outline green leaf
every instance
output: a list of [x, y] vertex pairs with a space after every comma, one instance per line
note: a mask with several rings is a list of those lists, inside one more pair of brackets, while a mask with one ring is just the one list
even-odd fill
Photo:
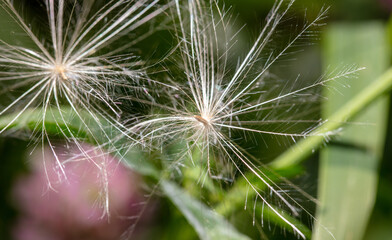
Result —
[[[378, 173], [377, 167], [381, 158], [383, 143], [385, 137], [388, 102], [384, 96], [350, 121], [354, 122], [346, 125], [341, 135], [336, 139], [335, 143], [322, 150], [321, 155], [319, 189], [319, 196], [320, 204], [316, 215], [317, 220], [313, 238], [317, 240], [324, 239], [332, 239], [332, 234], [337, 239], [362, 239], [375, 199]], [[382, 74], [388, 66], [389, 52], [384, 25], [376, 22], [364, 24], [340, 24], [332, 26], [327, 32], [324, 48], [325, 56], [325, 65], [331, 69], [345, 63], [355, 63], [368, 68], [361, 73], [359, 78], [350, 82], [350, 87], [342, 88], [340, 82], [331, 82], [327, 83], [327, 89], [339, 89], [339, 94], [335, 91], [326, 90], [325, 95], [328, 99], [323, 107], [323, 114], [326, 118], [341, 108], [341, 103], [346, 102], [356, 96], [362, 89], [366, 89], [378, 75]]]
[[[71, 137], [71, 135], [84, 140], [88, 141], [88, 133], [81, 129], [81, 124], [80, 119], [75, 116], [70, 108], [64, 108], [61, 112], [57, 109], [48, 109], [47, 112], [44, 123], [42, 123], [43, 119], [43, 111], [40, 109], [31, 109], [25, 110], [20, 116], [16, 116], [20, 113], [17, 112], [12, 114], [5, 115], [0, 117], [0, 131], [7, 127], [6, 131], [7, 130], [14, 131], [41, 131], [44, 127], [49, 135], [58, 135], [63, 132], [63, 137]], [[8, 124], [13, 121], [13, 123], [8, 126]], [[83, 116], [86, 114], [82, 114]]]
[[206, 206], [202, 203], [193, 198], [176, 185], [168, 181], [161, 181], [161, 187], [165, 194], [176, 206], [184, 215], [187, 220], [194, 228], [201, 239], [206, 240], [219, 240], [223, 239], [232, 240], [242, 240], [249, 239], [248, 237], [240, 233], [221, 216]]

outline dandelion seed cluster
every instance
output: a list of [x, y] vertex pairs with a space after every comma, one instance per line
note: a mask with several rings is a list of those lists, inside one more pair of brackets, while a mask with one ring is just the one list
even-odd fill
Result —
[[[165, 6], [158, 7], [158, 0], [112, 0], [105, 3], [94, 1], [44, 0], [39, 2], [47, 16], [43, 29], [33, 29], [30, 24], [17, 9], [17, 3], [10, 0], [5, 0], [0, 3], [1, 8], [27, 38], [24, 42], [15, 45], [13, 40], [7, 41], [0, 39], [0, 65], [1, 69], [0, 82], [4, 84], [3, 94], [9, 92], [22, 92], [11, 98], [8, 105], [1, 109], [0, 116], [10, 115], [9, 121], [1, 128], [0, 133], [5, 132], [25, 115], [30, 119], [32, 110], [39, 110], [39, 116], [34, 125], [33, 134], [40, 136], [42, 145], [48, 144], [57, 161], [59, 180], [67, 180], [65, 165], [57, 156], [47, 129], [47, 121], [52, 121], [60, 134], [65, 138], [68, 143], [75, 144], [84, 152], [78, 133], [83, 130], [91, 136], [91, 141], [96, 144], [101, 144], [103, 140], [110, 142], [112, 137], [105, 130], [102, 122], [108, 122], [113, 129], [120, 130], [121, 125], [118, 121], [120, 114], [114, 94], [116, 87], [133, 88], [134, 81], [140, 81], [145, 78], [144, 70], [139, 67], [139, 58], [129, 51], [136, 41], [130, 41], [120, 47], [114, 48], [121, 39], [145, 24], [165, 10]], [[92, 158], [87, 157], [100, 171], [105, 172], [104, 167]], [[72, 123], [76, 118], [79, 123], [81, 129], [73, 129]], [[92, 126], [100, 130], [104, 140], [99, 139]], [[102, 177], [103, 185], [108, 185], [106, 177]], [[104, 210], [108, 212], [109, 207], [107, 202]], [[51, 186], [48, 176], [49, 188]]]
[[[190, 0], [186, 1], [173, 0], [166, 5], [157, 0], [112, 0], [102, 5], [94, 12], [96, 1], [41, 0], [47, 15], [47, 34], [38, 34], [22, 16], [11, 0], [3, 0], [0, 6], [18, 25], [32, 43], [32, 48], [16, 45], [0, 39], [0, 81], [6, 86], [4, 91], [23, 90], [21, 94], [13, 97], [8, 105], [1, 109], [0, 116], [11, 115], [11, 119], [0, 131], [5, 133], [26, 112], [40, 107], [41, 117], [34, 130], [41, 133], [42, 144], [47, 143], [52, 146], [46, 123], [49, 114], [68, 142], [81, 146], [80, 140], [63, 112], [70, 111], [75, 118], [79, 119], [81, 129], [91, 135], [94, 143], [106, 150], [119, 139], [125, 138], [130, 146], [139, 145], [148, 151], [165, 148], [170, 143], [181, 139], [187, 147], [177, 154], [165, 172], [182, 166], [186, 158], [191, 158], [194, 164], [200, 164], [209, 177], [229, 183], [240, 177], [244, 178], [261, 202], [286, 223], [298, 236], [305, 238], [305, 234], [266, 198], [265, 191], [260, 190], [254, 180], [249, 179], [246, 174], [250, 172], [255, 175], [258, 182], [262, 182], [278, 201], [278, 206], [295, 216], [306, 210], [276, 184], [270, 178], [233, 136], [256, 134], [296, 139], [314, 135], [321, 135], [327, 138], [334, 133], [312, 131], [324, 121], [302, 119], [297, 106], [315, 99], [314, 89], [327, 82], [350, 76], [360, 69], [349, 68], [332, 76], [325, 76], [310, 84], [303, 86], [296, 81], [273, 85], [277, 88], [265, 83], [276, 80], [270, 70], [304, 39], [314, 36], [313, 29], [319, 27], [328, 10], [323, 8], [315, 19], [304, 23], [295, 36], [290, 38], [284, 47], [271, 49], [278, 31], [295, 0], [276, 0], [261, 32], [244, 57], [237, 57], [237, 63], [233, 65], [233, 50], [236, 34], [230, 34], [229, 14], [215, 1]], [[173, 31], [179, 43], [162, 63], [176, 57], [174, 65], [165, 71], [166, 77], [156, 79], [148, 72], [151, 67], [147, 65], [142, 56], [135, 56], [131, 50], [136, 41], [130, 41], [123, 46], [115, 43], [162, 14], [172, 16]], [[137, 102], [153, 113], [140, 116], [138, 112], [125, 112], [122, 106]], [[290, 132], [291, 128], [267, 127], [307, 123], [306, 128], [300, 132]], [[94, 121], [105, 140], [99, 140], [84, 114]], [[195, 163], [192, 158], [195, 148], [201, 151], [204, 163]], [[115, 138], [107, 133], [103, 121], [110, 122], [110, 128], [119, 133]], [[56, 158], [60, 173], [66, 179], [63, 162]], [[132, 95], [135, 88], [143, 89], [142, 93]], [[289, 118], [280, 118], [282, 112], [289, 113]], [[90, 157], [86, 160], [94, 162]]]

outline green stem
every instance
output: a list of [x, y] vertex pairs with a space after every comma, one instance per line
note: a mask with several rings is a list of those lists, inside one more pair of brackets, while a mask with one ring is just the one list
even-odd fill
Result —
[[[392, 67], [380, 77], [375, 82], [358, 94], [337, 111], [337, 112], [327, 119], [329, 120], [327, 121], [314, 132], [321, 133], [326, 133], [334, 131], [341, 127], [347, 121], [351, 119], [359, 113], [363, 109], [371, 103], [378, 97], [387, 92], [392, 88]], [[325, 137], [321, 135], [312, 136], [305, 139], [296, 144], [272, 162], [270, 163], [270, 167], [275, 170], [280, 169], [284, 169], [297, 164], [303, 161], [325, 141]]]
[[[39, 132], [44, 127], [46, 132], [50, 135], [57, 136], [61, 133], [65, 135], [61, 137], [76, 137], [95, 144], [94, 142], [87, 132], [84, 131], [80, 128], [81, 124], [74, 116], [73, 112], [68, 110], [70, 108], [64, 107], [61, 112], [57, 109], [47, 109], [48, 114], [46, 116], [44, 120], [43, 114], [41, 109], [27, 109], [17, 118], [18, 112], [4, 116], [0, 116], [0, 130], [2, 130], [7, 126], [8, 126], [6, 130], [10, 130], [14, 131], [19, 130], [23, 130]], [[7, 125], [13, 120], [13, 124]]]
[[[314, 131], [317, 132], [324, 132], [324, 133], [335, 130], [342, 126], [348, 120], [352, 118], [378, 97], [390, 90], [392, 87], [392, 68], [384, 73], [380, 78], [353, 98], [334, 114], [330, 117], [329, 117], [327, 122]], [[304, 160], [325, 141], [325, 137], [321, 136], [313, 136], [307, 138], [296, 144], [271, 163], [270, 167], [276, 171], [282, 171], [289, 169]], [[255, 193], [251, 191], [241, 197], [238, 197], [242, 187], [245, 189], [242, 184], [237, 183], [227, 195], [228, 196], [237, 196], [237, 198], [228, 198], [216, 206], [217, 211], [224, 215], [228, 215], [239, 206], [243, 205], [244, 201], [244, 196], [248, 196], [248, 198], [252, 198]], [[255, 175], [249, 172], [246, 176], [247, 179], [251, 179]]]

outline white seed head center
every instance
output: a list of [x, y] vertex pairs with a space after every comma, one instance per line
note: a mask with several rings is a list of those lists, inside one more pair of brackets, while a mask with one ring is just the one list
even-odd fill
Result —
[[53, 70], [55, 75], [61, 79], [64, 80], [68, 80], [68, 78], [66, 74], [67, 71], [65, 66], [61, 64], [57, 64], [59, 65], [55, 65]]

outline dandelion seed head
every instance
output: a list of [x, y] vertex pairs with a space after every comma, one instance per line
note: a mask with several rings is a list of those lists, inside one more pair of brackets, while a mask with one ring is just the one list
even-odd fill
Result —
[[[176, 32], [179, 42], [179, 53], [182, 61], [176, 62], [182, 76], [172, 76], [170, 83], [174, 86], [167, 91], [167, 99], [161, 91], [157, 92], [158, 101], [144, 102], [157, 109], [163, 114], [152, 114], [136, 121], [129, 131], [137, 133], [142, 142], [158, 143], [157, 148], [161, 150], [166, 143], [184, 140], [186, 144], [186, 149], [181, 148], [178, 155], [173, 158], [172, 170], [186, 162], [187, 156], [191, 159], [194, 151], [201, 151], [200, 163], [211, 178], [224, 181], [241, 177], [247, 182], [255, 195], [255, 204], [259, 201], [290, 227], [295, 234], [302, 238], [306, 236], [284, 214], [288, 213], [297, 218], [302, 210], [312, 216], [296, 199], [291, 196], [291, 192], [285, 190], [270, 177], [276, 175], [258, 159], [247, 152], [248, 146], [241, 146], [240, 141], [246, 141], [247, 135], [259, 135], [259, 140], [266, 136], [272, 136], [280, 139], [284, 138], [294, 143], [300, 138], [311, 136], [321, 136], [327, 139], [334, 133], [330, 132], [315, 131], [315, 126], [322, 124], [322, 120], [295, 119], [308, 115], [299, 108], [315, 102], [319, 97], [316, 90], [326, 82], [353, 75], [361, 69], [352, 68], [339, 72], [333, 76], [327, 76], [305, 86], [300, 83], [300, 75], [294, 76], [292, 81], [279, 79], [272, 73], [273, 67], [291, 51], [295, 51], [299, 41], [308, 36], [313, 36], [313, 28], [319, 27], [328, 9], [321, 9], [319, 14], [313, 21], [305, 22], [303, 27], [295, 25], [299, 30], [297, 35], [291, 37], [283, 47], [270, 49], [275, 42], [275, 36], [295, 0], [277, 0], [272, 9], [260, 34], [251, 46], [245, 57], [238, 57], [234, 68], [230, 62], [233, 36], [224, 36], [224, 42], [219, 35], [221, 30], [226, 33], [229, 25], [226, 21], [227, 13], [218, 7], [218, 1], [209, 1], [189, 0], [185, 5], [178, 0], [174, 11], [179, 21], [179, 26]], [[259, 183], [263, 185], [268, 191], [259, 190]], [[313, 199], [309, 195], [303, 194], [307, 199]], [[269, 81], [275, 81], [273, 86], [269, 85]], [[236, 136], [245, 136], [238, 141]], [[305, 125], [300, 127], [296, 130], [298, 124]], [[167, 102], [158, 102], [163, 98]], [[227, 174], [227, 169], [234, 170]], [[154, 91], [148, 93], [153, 96]], [[248, 174], [255, 175], [250, 178]]]
[[[81, 143], [88, 136], [88, 141], [96, 145], [96, 151], [103, 153], [103, 148], [115, 150], [111, 133], [106, 129], [110, 128], [125, 134], [122, 125], [118, 120], [121, 115], [114, 92], [125, 89], [133, 89], [134, 83], [147, 78], [139, 57], [134, 55], [132, 46], [153, 32], [153, 28], [137, 40], [119, 46], [119, 40], [147, 23], [165, 10], [165, 6], [157, 8], [159, 0], [120, 0], [98, 1], [82, 0], [78, 1], [56, 0], [41, 0], [44, 23], [37, 26], [31, 23], [39, 18], [24, 17], [20, 10], [18, 1], [4, 0], [0, 2], [0, 9], [17, 25], [18, 29], [29, 44], [17, 41], [7, 41], [0, 38], [0, 82], [7, 86], [1, 90], [1, 95], [8, 92], [20, 95], [10, 97], [9, 104], [0, 110], [0, 116], [10, 115], [10, 121], [0, 130], [0, 134], [6, 131], [26, 113], [30, 111], [36, 115], [34, 127], [29, 131], [41, 146], [48, 145], [54, 157], [56, 165], [53, 169], [58, 180], [49, 179], [50, 169], [46, 171], [49, 187], [53, 181], [64, 182], [68, 181], [66, 166], [57, 155], [52, 136], [61, 134], [67, 144], [73, 144], [80, 149], [81, 153], [87, 155]], [[102, 175], [96, 176], [107, 183], [106, 166], [96, 164], [94, 157], [85, 156], [84, 160], [96, 167]], [[103, 187], [103, 205], [109, 206], [108, 189]], [[50, 132], [47, 126], [49, 117], [54, 125], [57, 133]], [[43, 156], [43, 165], [48, 166]]]
[[62, 64], [56, 64], [55, 66], [54, 64], [53, 74], [55, 78], [65, 81], [68, 80], [68, 75], [67, 77], [68, 72], [67, 67]]

